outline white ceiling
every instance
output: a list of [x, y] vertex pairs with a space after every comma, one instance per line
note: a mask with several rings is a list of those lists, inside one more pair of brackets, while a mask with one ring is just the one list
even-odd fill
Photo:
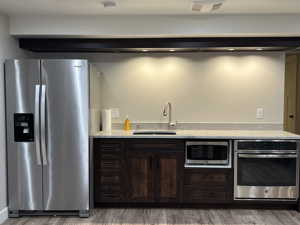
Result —
[[[191, 11], [191, 0], [115, 0], [117, 3], [117, 7], [113, 8], [104, 8], [102, 4], [102, 0], [0, 0], [0, 12], [7, 14], [52, 15], [109, 15], [144, 14], [153, 14], [178, 15], [182, 14], [189, 15], [189, 14], [196, 15], [201, 13]], [[270, 14], [276, 13], [289, 14], [300, 13], [300, 0], [226, 0], [221, 9], [212, 13], [225, 14]]]

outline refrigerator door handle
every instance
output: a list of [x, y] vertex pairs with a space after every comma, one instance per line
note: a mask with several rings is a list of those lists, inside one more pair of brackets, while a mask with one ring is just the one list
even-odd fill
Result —
[[37, 165], [41, 165], [42, 164], [41, 161], [40, 142], [40, 131], [39, 127], [40, 119], [40, 111], [39, 106], [40, 106], [39, 102], [40, 96], [40, 85], [35, 85], [35, 117], [34, 121], [35, 133], [34, 131], [35, 137], [35, 147], [36, 151]]
[[43, 165], [47, 165], [47, 161], [46, 144], [46, 85], [42, 85], [41, 96], [41, 145], [42, 155]]

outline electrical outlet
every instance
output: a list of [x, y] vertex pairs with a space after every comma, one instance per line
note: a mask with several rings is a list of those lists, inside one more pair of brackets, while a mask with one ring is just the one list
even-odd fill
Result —
[[257, 108], [256, 111], [256, 119], [263, 119], [264, 117], [264, 109], [262, 108]]
[[111, 110], [112, 118], [119, 118], [120, 116], [119, 109], [117, 108], [112, 108]]

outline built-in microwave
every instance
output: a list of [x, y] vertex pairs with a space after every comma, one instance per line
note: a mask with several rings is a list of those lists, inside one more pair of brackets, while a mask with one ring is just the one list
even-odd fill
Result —
[[185, 155], [185, 167], [206, 168], [231, 168], [231, 141], [227, 140], [215, 140], [211, 141], [190, 141], [186, 142]]

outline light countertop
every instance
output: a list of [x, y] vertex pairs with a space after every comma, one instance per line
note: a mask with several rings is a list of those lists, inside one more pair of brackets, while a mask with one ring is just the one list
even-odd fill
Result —
[[[100, 132], [90, 135], [91, 137], [98, 138], [151, 138], [180, 139], [300, 139], [300, 135], [296, 135], [296, 134], [284, 131], [276, 130], [176, 130], [177, 134], [175, 135], [133, 135], [133, 131], [114, 130], [111, 132]], [[141, 129], [137, 131], [142, 131]]]

